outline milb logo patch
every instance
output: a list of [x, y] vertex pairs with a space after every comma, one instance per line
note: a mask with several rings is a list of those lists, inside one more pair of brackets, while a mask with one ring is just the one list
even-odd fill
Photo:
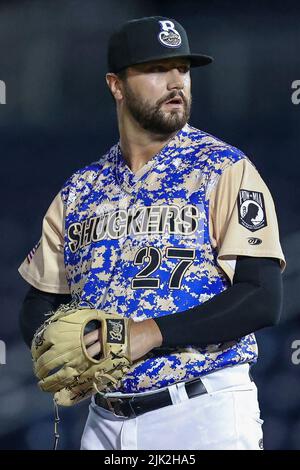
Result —
[[165, 46], [168, 47], [172, 48], [176, 48], [180, 46], [182, 42], [181, 37], [179, 33], [175, 28], [175, 26], [173, 22], [169, 20], [165, 20], [163, 21], [159, 21], [161, 31], [158, 36], [159, 41]]
[[259, 230], [267, 226], [267, 223], [265, 207], [263, 195], [261, 192], [252, 191], [241, 189], [238, 196], [238, 210], [239, 224], [252, 232]]

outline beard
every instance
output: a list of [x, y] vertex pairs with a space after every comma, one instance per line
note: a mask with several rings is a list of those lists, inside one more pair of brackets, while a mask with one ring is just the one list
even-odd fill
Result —
[[[167, 135], [179, 131], [188, 121], [190, 116], [192, 97], [187, 98], [181, 90], [177, 91], [173, 91], [167, 96], [161, 99], [154, 105], [134, 93], [127, 83], [124, 83], [124, 94], [127, 108], [132, 116], [139, 124], [142, 128], [155, 134], [162, 135]], [[166, 112], [161, 109], [163, 103], [178, 96], [182, 97], [183, 105], [181, 110], [174, 110]]]

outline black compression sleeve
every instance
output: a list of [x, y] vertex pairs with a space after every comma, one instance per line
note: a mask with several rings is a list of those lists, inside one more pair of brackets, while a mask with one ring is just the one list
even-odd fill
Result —
[[46, 319], [45, 314], [50, 311], [54, 311], [58, 308], [60, 304], [64, 304], [71, 301], [71, 295], [65, 294], [56, 294], [44, 292], [32, 287], [31, 287], [27, 293], [23, 302], [19, 319], [21, 332], [24, 340], [29, 347], [31, 346], [32, 339], [36, 331]]
[[235, 340], [262, 328], [276, 324], [279, 320], [282, 306], [282, 280], [279, 260], [270, 258], [238, 257], [232, 286], [201, 305], [188, 310], [154, 319], [160, 329], [163, 339], [162, 347], [172, 347], [192, 345], [201, 346]]

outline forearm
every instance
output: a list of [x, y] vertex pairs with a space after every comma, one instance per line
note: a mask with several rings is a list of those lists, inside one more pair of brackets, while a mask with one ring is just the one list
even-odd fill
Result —
[[146, 354], [154, 348], [160, 347], [162, 343], [163, 338], [160, 330], [155, 321], [150, 319], [144, 321], [138, 322], [134, 322], [132, 325], [130, 335], [130, 343], [131, 359], [134, 361], [138, 359]]
[[[233, 285], [203, 304], [179, 313], [163, 316], [150, 321], [141, 322], [140, 328], [144, 328], [143, 335], [149, 339], [144, 343], [148, 345], [153, 344], [152, 349], [159, 346], [166, 347], [181, 347], [189, 345], [202, 346], [235, 340], [262, 328], [276, 324], [280, 317], [282, 301], [282, 282], [279, 264], [277, 260], [261, 258], [241, 258], [237, 262]], [[160, 331], [161, 335], [156, 331], [151, 322], [155, 322]]]

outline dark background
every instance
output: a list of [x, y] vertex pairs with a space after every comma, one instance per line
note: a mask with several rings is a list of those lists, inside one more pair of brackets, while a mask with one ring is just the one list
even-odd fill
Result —
[[[22, 341], [18, 327], [18, 314], [27, 286], [17, 273], [17, 267], [40, 237], [42, 217], [62, 184], [75, 170], [99, 158], [118, 138], [114, 105], [105, 85], [107, 40], [112, 30], [125, 20], [143, 16], [160, 15], [176, 18], [187, 29], [193, 51], [210, 54], [216, 59], [212, 66], [193, 70], [193, 110], [191, 124], [214, 135], [243, 150], [255, 164], [272, 192], [277, 208], [282, 244], [289, 265], [284, 275], [285, 297], [282, 325], [257, 333], [261, 359], [253, 371], [258, 387], [267, 449], [300, 449], [300, 366], [292, 363], [292, 342], [300, 339], [300, 208], [300, 162], [300, 105], [292, 104], [292, 82], [300, 79], [300, 7], [297, 1], [273, 2], [183, 1], [60, 0], [28, 1], [0, 1], [0, 79], [7, 83], [7, 104], [0, 106], [1, 205], [0, 220], [1, 271], [0, 294], [0, 339], [6, 342], [7, 350], [6, 365], [0, 365], [0, 449], [51, 449], [53, 429], [52, 406], [49, 396], [38, 391], [32, 372], [29, 352]], [[78, 448], [89, 404], [85, 403], [74, 408], [62, 410], [61, 448], [70, 449]]]

